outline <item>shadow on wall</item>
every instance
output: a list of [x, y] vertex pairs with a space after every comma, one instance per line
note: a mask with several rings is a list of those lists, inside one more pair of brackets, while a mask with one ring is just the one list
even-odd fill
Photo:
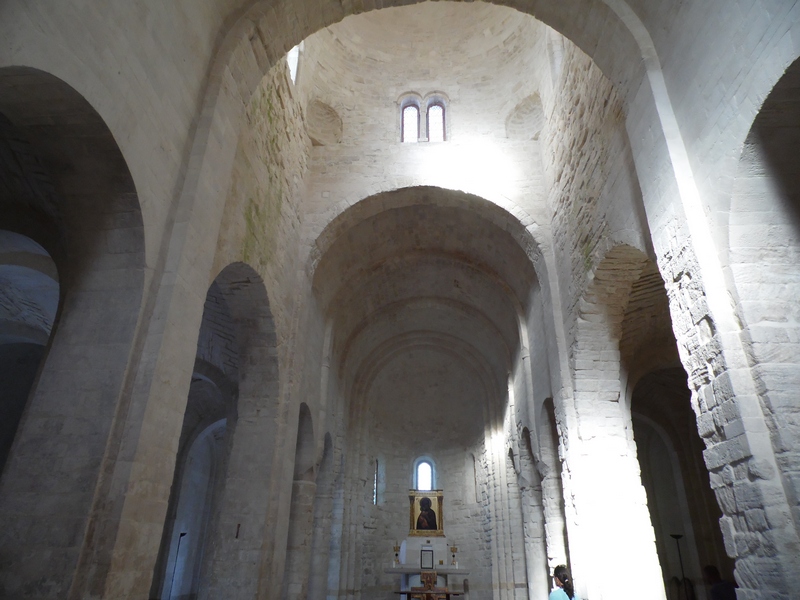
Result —
[[754, 171], [760, 171], [760, 175], [768, 177], [780, 203], [780, 207], [789, 214], [796, 225], [800, 225], [800, 171], [797, 167], [797, 158], [800, 154], [800, 61], [795, 61], [771, 92], [754, 122], [747, 139], [742, 161], [751, 163], [742, 166], [751, 170], [749, 174], [754, 176]]

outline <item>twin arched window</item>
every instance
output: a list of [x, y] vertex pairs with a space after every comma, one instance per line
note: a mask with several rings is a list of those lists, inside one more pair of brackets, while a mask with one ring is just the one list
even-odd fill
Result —
[[[447, 130], [445, 116], [445, 98], [440, 94], [430, 95], [424, 99], [415, 94], [408, 94], [400, 99], [401, 115], [401, 142], [406, 143], [414, 143], [427, 141], [432, 142], [444, 142], [447, 138]], [[421, 119], [421, 111], [423, 107], [425, 112], [425, 120]]]

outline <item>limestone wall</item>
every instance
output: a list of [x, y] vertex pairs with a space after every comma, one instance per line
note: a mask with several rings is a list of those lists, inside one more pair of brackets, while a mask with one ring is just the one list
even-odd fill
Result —
[[641, 198], [624, 123], [623, 105], [610, 83], [586, 55], [573, 46], [567, 44], [564, 54], [561, 76], [555, 84], [552, 97], [545, 97], [547, 115], [545, 133], [545, 168], [549, 185], [548, 204], [552, 213], [554, 246], [560, 283], [562, 305], [566, 319], [574, 320], [578, 300], [582, 295], [598, 262], [614, 244], [625, 243], [645, 250], [647, 229], [640, 206]]
[[[118, 2], [97, 9], [70, 3], [6, 2], [0, 9], [0, 66], [27, 65], [61, 78], [96, 110], [111, 134], [104, 143], [85, 137], [82, 148], [108, 153], [117, 144], [132, 182], [102, 182], [63, 173], [76, 237], [98, 224], [97, 246], [75, 252], [72, 273], [86, 293], [70, 298], [37, 401], [44, 422], [76, 405], [103, 423], [76, 417], [71, 441], [52, 445], [55, 463], [34, 453], [14, 471], [35, 477], [43, 503], [50, 489], [38, 475], [52, 472], [55, 483], [75, 481], [81, 459], [90, 466], [75, 519], [93, 526], [57, 540], [61, 528], [47, 521], [52, 539], [25, 555], [69, 557], [44, 570], [33, 560], [14, 585], [50, 573], [54, 592], [138, 597], [146, 593], [150, 557], [161, 528], [207, 287], [230, 262], [247, 261], [264, 282], [278, 338], [275, 347], [282, 384], [274, 426], [275, 472], [265, 499], [279, 508], [255, 568], [262, 581], [280, 580], [285, 544], [299, 403], [310, 405], [318, 442], [330, 426], [338, 450], [352, 438], [345, 424], [351, 402], [349, 382], [334, 376], [326, 387], [321, 367], [327, 321], [311, 288], [315, 239], [348, 206], [379, 192], [424, 185], [467, 191], [497, 204], [533, 232], [557, 274], [543, 281], [542, 330], [530, 326], [531, 377], [517, 362], [512, 388], [519, 407], [518, 422], [503, 424], [507, 438], [533, 418], [542, 396], [555, 396], [562, 444], [583, 425], [567, 410], [576, 373], [602, 367], [602, 376], [584, 378], [578, 395], [624, 398], [616, 323], [641, 264], [654, 256], [668, 288], [672, 325], [690, 382], [711, 481], [721, 506], [727, 550], [738, 558], [737, 575], [749, 594], [787, 595], [795, 588], [797, 545], [796, 484], [794, 273], [791, 266], [797, 231], [779, 211], [758, 211], [746, 196], [779, 197], [757, 167], [734, 184], [743, 145], [763, 99], [798, 53], [798, 3], [758, 0], [668, 3], [639, 0], [543, 0], [520, 6], [555, 27], [588, 54], [584, 55], [522, 14], [474, 5], [482, 18], [464, 21], [465, 36], [431, 54], [406, 39], [355, 38], [348, 22], [320, 31], [350, 14], [377, 7], [373, 3], [219, 2]], [[471, 540], [477, 563], [491, 550], [499, 581], [519, 583], [520, 547], [510, 524], [500, 536], [491, 524], [527, 501], [507, 485], [517, 476], [505, 452], [484, 444], [479, 497], [462, 516], [484, 524], [483, 538]], [[449, 123], [447, 144], [400, 145], [398, 97], [408, 91], [446, 95]], [[319, 80], [290, 84], [280, 58], [290, 46], [317, 30], [324, 43], [309, 41], [306, 58], [318, 67]], [[221, 334], [204, 330], [201, 354], [230, 371]], [[376, 448], [364, 441], [347, 453], [349, 474], [361, 474]], [[609, 249], [623, 243], [635, 252], [611, 257], [612, 277], [589, 287]], [[127, 196], [107, 228], [94, 209], [121, 189]], [[420, 7], [418, 32], [433, 22], [452, 9], [444, 4]], [[608, 413], [623, 454], [633, 456], [624, 418]], [[473, 441], [445, 460], [455, 473], [469, 470], [461, 459], [482, 449]], [[747, 242], [763, 235], [772, 251], [767, 270]], [[402, 50], [405, 68], [389, 79], [384, 56]], [[49, 158], [63, 165], [80, 153], [56, 143]], [[358, 528], [369, 507], [357, 515], [332, 518], [342, 527]], [[443, 68], [413, 74], [409, 66], [426, 61]], [[369, 518], [384, 529], [393, 517], [379, 511]], [[757, 148], [748, 143], [745, 170], [756, 164]], [[133, 261], [141, 231], [145, 242], [142, 263]], [[3, 98], [21, 82], [3, 77]], [[370, 553], [362, 549], [339, 556], [342, 563]], [[376, 21], [400, 18], [387, 11], [366, 16]], [[43, 447], [36, 435], [26, 438], [26, 449]], [[360, 480], [351, 478], [346, 491], [356, 497]], [[90, 458], [67, 451], [76, 446], [92, 451]], [[353, 590], [354, 577], [344, 578], [340, 589]], [[541, 377], [544, 366], [564, 379]], [[491, 411], [510, 400], [500, 393]], [[64, 405], [65, 388], [78, 400]], [[499, 425], [493, 413], [483, 423]]]

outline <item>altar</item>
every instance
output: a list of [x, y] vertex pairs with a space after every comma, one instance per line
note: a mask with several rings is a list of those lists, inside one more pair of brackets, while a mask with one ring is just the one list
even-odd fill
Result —
[[[470, 571], [457, 563], [457, 555], [458, 549], [454, 542], [447, 540], [444, 533], [442, 493], [438, 491], [421, 493], [411, 490], [410, 495], [410, 528], [408, 537], [401, 542], [396, 540], [393, 547], [394, 555], [392, 566], [384, 569], [384, 573], [400, 576], [399, 586], [395, 593], [399, 595], [401, 600], [450, 600], [450, 598], [468, 598], [468, 588], [464, 583]], [[424, 513], [427, 509], [431, 514], [428, 519]]]
[[[426, 600], [435, 600], [455, 598], [470, 598], [464, 587], [464, 579], [470, 573], [467, 569], [456, 567], [442, 567], [434, 571], [424, 571], [417, 567], [404, 565], [383, 569], [386, 574], [400, 574], [400, 587], [395, 593], [399, 595], [401, 600], [412, 600], [419, 598]], [[426, 575], [435, 577], [434, 587], [425, 584]], [[429, 593], [425, 594], [425, 588], [429, 588]]]

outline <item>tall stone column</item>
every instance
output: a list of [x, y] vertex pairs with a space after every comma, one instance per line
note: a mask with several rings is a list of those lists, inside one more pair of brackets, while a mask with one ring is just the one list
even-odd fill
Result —
[[525, 448], [523, 443], [520, 453], [520, 471], [518, 478], [520, 490], [528, 584], [528, 592], [530, 600], [546, 600], [549, 593], [548, 578], [548, 569], [545, 532], [545, 521], [542, 502], [542, 489], [538, 473], [533, 466], [532, 458]]
[[284, 578], [282, 600], [305, 600], [308, 596], [308, 587], [312, 558], [311, 554], [312, 546], [314, 506], [317, 484], [312, 481], [295, 480], [292, 486], [292, 499], [286, 557], [286, 569]]
[[[104, 550], [116, 534], [97, 513], [111, 505], [106, 495], [110, 484], [108, 475], [118, 457], [121, 432], [130, 417], [131, 374], [140, 359], [143, 325], [148, 320], [146, 295], [153, 277], [145, 256], [145, 233], [137, 189], [122, 153], [103, 119], [77, 91], [58, 78], [38, 70], [20, 67], [4, 69], [0, 81], [0, 111], [12, 126], [13, 135], [21, 141], [6, 162], [19, 164], [23, 175], [34, 164], [37, 172], [24, 180], [47, 182], [45, 198], [50, 200], [40, 208], [20, 209], [19, 220], [43, 246], [47, 246], [56, 261], [62, 300], [41, 370], [31, 391], [0, 480], [0, 596], [22, 598], [86, 598], [98, 588], [83, 585], [89, 574], [81, 565], [91, 564], [93, 577], [103, 577], [110, 557]], [[16, 223], [15, 210], [4, 204], [3, 217]], [[25, 183], [36, 195], [40, 184]], [[0, 382], [0, 397], [6, 393], [7, 382]], [[129, 462], [122, 470], [133, 471]]]
[[328, 442], [319, 471], [317, 478], [317, 495], [315, 501], [312, 529], [311, 558], [308, 593], [309, 598], [323, 598], [327, 595], [329, 567], [331, 562], [331, 538], [334, 519], [334, 500], [337, 471], [335, 467], [338, 453], [333, 450], [332, 446]]
[[635, 600], [641, 598], [645, 589], [648, 599], [658, 600], [666, 598], [652, 526], [632, 435], [630, 416], [621, 407], [621, 372], [619, 345], [620, 330], [631, 282], [638, 278], [646, 258], [630, 247], [619, 247], [610, 251], [596, 270], [594, 280], [580, 301], [571, 358], [573, 385], [572, 397], [562, 398], [555, 406], [564, 459], [562, 474], [566, 499], [571, 502], [572, 522], [568, 523], [570, 548], [578, 596], [595, 600]]
[[542, 501], [544, 514], [548, 567], [548, 574], [552, 573], [556, 565], [568, 564], [568, 553], [566, 539], [566, 520], [564, 512], [564, 498], [561, 477], [561, 466], [557, 448], [558, 442], [555, 427], [555, 418], [552, 407], [552, 401], [548, 400], [549, 405], [542, 412], [542, 421], [539, 425], [539, 436], [540, 458], [538, 469], [541, 477]]
[[568, 468], [565, 473], [565, 492], [572, 497], [576, 522], [570, 529], [570, 548], [573, 557], [574, 573], [579, 596], [596, 600], [634, 600], [642, 597], [642, 590], [647, 590], [647, 598], [664, 599], [665, 595], [655, 541], [637, 460], [626, 439], [626, 426], [622, 418], [613, 413], [619, 412], [617, 405], [603, 406], [600, 401], [584, 399], [576, 403], [578, 418], [582, 422], [577, 431], [569, 433], [571, 449], [567, 454]]

